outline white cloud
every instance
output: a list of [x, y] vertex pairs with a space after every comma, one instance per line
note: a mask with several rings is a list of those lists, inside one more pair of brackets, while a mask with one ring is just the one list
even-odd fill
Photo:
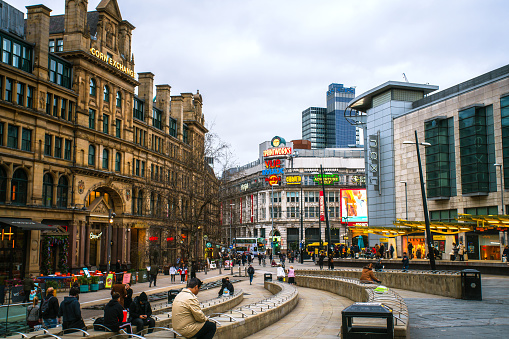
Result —
[[[402, 80], [403, 71], [410, 81], [438, 85], [443, 89], [507, 64], [509, 47], [506, 42], [508, 1], [430, 0], [420, 2], [400, 0], [369, 1], [229, 0], [224, 1], [118, 0], [123, 19], [134, 24], [133, 43], [137, 72], [150, 71], [156, 75], [156, 83], [169, 83], [174, 94], [199, 90], [204, 99], [205, 120], [215, 121], [215, 131], [238, 151], [240, 165], [253, 161], [258, 157], [258, 144], [278, 134], [288, 140], [301, 138], [301, 112], [309, 106], [325, 106], [325, 95], [328, 85], [333, 82], [356, 87], [357, 95], [389, 80]], [[7, 2], [23, 11], [26, 5], [42, 3], [54, 10], [52, 14], [63, 14], [65, 0], [15, 1]], [[89, 11], [94, 10], [99, 0], [89, 0]]]

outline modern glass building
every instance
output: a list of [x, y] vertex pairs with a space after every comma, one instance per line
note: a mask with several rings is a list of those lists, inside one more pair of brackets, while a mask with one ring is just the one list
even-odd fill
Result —
[[363, 143], [356, 139], [362, 139], [362, 137], [357, 137], [356, 127], [351, 125], [344, 117], [344, 110], [348, 107], [348, 102], [355, 98], [355, 87], [346, 88], [341, 84], [331, 83], [327, 92], [326, 135], [326, 147], [331, 148], [340, 148], [353, 147], [357, 144], [361, 144]]
[[311, 142], [311, 149], [320, 149], [326, 147], [326, 117], [327, 109], [320, 107], [310, 107], [302, 112], [302, 138]]

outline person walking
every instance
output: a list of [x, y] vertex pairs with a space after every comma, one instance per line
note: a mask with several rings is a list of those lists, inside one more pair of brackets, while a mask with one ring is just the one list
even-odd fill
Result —
[[154, 286], [156, 288], [157, 276], [159, 272], [159, 266], [155, 263], [151, 266], [150, 272], [150, 276], [149, 289], [151, 286], [153, 282]]
[[27, 314], [26, 316], [27, 324], [31, 330], [33, 330], [35, 326], [42, 324], [42, 320], [40, 314], [40, 307], [38, 304], [39, 299], [38, 299], [36, 295], [33, 299], [33, 300], [32, 304], [27, 307]]
[[290, 267], [288, 270], [288, 283], [294, 285], [295, 283], [295, 273], [294, 268], [295, 267], [291, 266]]
[[250, 264], [247, 271], [248, 274], [250, 279], [250, 285], [252, 285], [252, 283], [255, 271], [251, 264]]
[[173, 302], [172, 311], [172, 328], [186, 338], [207, 339], [212, 339], [216, 331], [216, 326], [214, 322], [209, 321], [201, 309], [200, 304], [196, 296], [199, 292], [202, 282], [197, 278], [193, 278], [188, 281], [187, 288], [183, 289], [176, 297]]
[[459, 249], [457, 245], [455, 244], [457, 243], [453, 243], [452, 246], [452, 251], [453, 255], [451, 256], [451, 260], [454, 261], [458, 258], [458, 253]]
[[389, 252], [390, 258], [393, 259], [394, 249], [393, 245], [391, 244], [390, 243]]
[[465, 248], [462, 242], [460, 241], [458, 248], [458, 251], [459, 261], [464, 261]]
[[507, 245], [505, 245], [502, 255], [502, 262], [508, 262], [509, 256], [509, 246]]
[[403, 269], [405, 271], [407, 271], [409, 267], [409, 257], [407, 256], [407, 252], [404, 252], [403, 255], [402, 259]]
[[328, 259], [328, 262], [329, 270], [334, 270], [334, 262], [333, 255], [331, 254]]
[[135, 297], [134, 300], [129, 309], [131, 326], [136, 326], [136, 334], [142, 335], [140, 332], [143, 330], [144, 326], [148, 325], [148, 334], [152, 333], [155, 326], [155, 319], [151, 318], [152, 312], [150, 303], [148, 302], [148, 298], [145, 292], [142, 292], [139, 296]]
[[35, 289], [35, 286], [33, 274], [28, 275], [23, 281], [23, 290], [24, 296], [23, 303], [26, 303], [30, 301], [30, 295], [32, 290]]
[[285, 272], [281, 264], [282, 263], [278, 264], [277, 270], [276, 274], [277, 278], [278, 281], [283, 282], [285, 277]]
[[124, 309], [120, 303], [119, 304], [120, 294], [117, 292], [112, 292], [112, 299], [105, 305], [104, 310], [104, 326], [108, 328], [112, 332], [117, 332], [121, 329], [125, 330], [128, 333], [132, 333], [131, 323], [123, 321], [124, 317]]
[[409, 259], [412, 259], [413, 257], [413, 245], [410, 241], [407, 246]]
[[130, 306], [133, 300], [132, 295], [133, 297], [133, 291], [129, 283], [125, 284], [126, 294], [126, 295], [124, 299], [124, 305], [125, 309], [129, 309]]
[[323, 253], [321, 253], [319, 257], [318, 262], [320, 269], [321, 271], [323, 268], [324, 261], [324, 257], [325, 257]]
[[171, 282], [174, 283], [175, 281], [175, 276], [177, 272], [177, 271], [174, 265], [173, 264], [170, 268], [170, 270]]
[[373, 263], [369, 263], [368, 265], [364, 267], [361, 275], [360, 280], [362, 282], [369, 283], [374, 282], [381, 283], [381, 281], [376, 278], [372, 269], [373, 267]]
[[60, 319], [57, 320], [59, 309], [59, 303], [57, 297], [55, 297], [54, 292], [55, 292], [53, 287], [48, 287], [46, 296], [42, 302], [40, 314], [44, 322], [45, 328], [55, 328], [60, 321]]
[[79, 289], [72, 287], [70, 290], [69, 296], [65, 296], [59, 307], [58, 316], [62, 318], [62, 327], [65, 333], [69, 333], [76, 332], [71, 330], [65, 332], [65, 330], [74, 328], [79, 329], [86, 329], [86, 326], [82, 318], [80, 304], [77, 298], [79, 293]]
[[127, 293], [125, 285], [123, 284], [120, 276], [118, 276], [117, 279], [116, 284], [115, 284], [112, 286], [110, 294], [112, 295], [116, 292], [119, 293], [119, 302], [122, 307], [124, 307], [124, 298], [126, 297]]

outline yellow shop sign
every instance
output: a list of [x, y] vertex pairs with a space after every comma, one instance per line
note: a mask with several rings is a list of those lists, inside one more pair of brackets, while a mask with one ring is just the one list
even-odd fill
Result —
[[107, 55], [99, 51], [94, 48], [91, 48], [90, 51], [92, 55], [107, 63], [112, 66], [116, 68], [122, 72], [134, 78], [134, 71], [121, 64], [121, 63], [114, 60]]

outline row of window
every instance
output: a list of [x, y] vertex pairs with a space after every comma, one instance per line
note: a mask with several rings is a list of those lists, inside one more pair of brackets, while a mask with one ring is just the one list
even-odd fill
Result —
[[12, 79], [6, 77], [0, 76], [0, 98], [6, 101], [12, 102], [18, 105], [27, 107], [28, 108], [33, 108], [34, 92], [34, 87], [30, 86], [20, 82], [16, 82]]
[[[97, 93], [97, 88], [96, 81], [93, 77], [90, 80], [89, 92], [90, 96], [95, 97], [96, 97]], [[103, 90], [103, 101], [109, 103], [110, 101], [110, 90], [108, 85], [104, 85]], [[121, 108], [122, 99], [122, 95], [120, 91], [117, 91], [116, 96], [116, 106], [117, 108]]]
[[[457, 222], [456, 218], [458, 217], [458, 213], [457, 209], [451, 209], [447, 210], [438, 210], [429, 212], [431, 221], [450, 222]], [[464, 214], [477, 215], [499, 215], [499, 206], [489, 206], [487, 207], [482, 207], [464, 208]]]
[[0, 32], [0, 37], [1, 59], [3, 63], [8, 64], [12, 66], [27, 72], [32, 73], [32, 68], [33, 48], [29, 45], [21, 41], [6, 35]]
[[[17, 149], [30, 152], [32, 151], [32, 130], [27, 128], [11, 124], [0, 122], [0, 146], [6, 146], [10, 148]], [[21, 140], [19, 137], [21, 129]]]
[[63, 50], [63, 38], [58, 38], [60, 39], [50, 39], [49, 42], [49, 52], [53, 53], [56, 52], [62, 52]]
[[[88, 165], [90, 166], [94, 166], [95, 168], [96, 162], [96, 146], [92, 145], [89, 145], [88, 156]], [[109, 150], [105, 148], [102, 153], [102, 169], [107, 170], [111, 169], [110, 168], [110, 150]], [[121, 170], [121, 166], [122, 156], [120, 152], [116, 152], [115, 154], [115, 158], [114, 167], [115, 172], [120, 172]]]
[[64, 98], [58, 96], [48, 92], [46, 95], [46, 113], [55, 117], [59, 117], [64, 120], [73, 121], [74, 111], [74, 102]]
[[68, 62], [53, 55], [49, 55], [48, 60], [49, 66], [48, 64], [49, 74], [49, 81], [69, 89], [71, 89], [72, 85], [72, 65]]
[[[59, 178], [57, 186], [55, 188], [53, 177], [50, 173], [46, 173], [43, 177], [43, 190], [42, 194], [43, 202], [43, 206], [50, 207], [56, 206], [60, 208], [67, 208], [68, 198], [68, 193], [69, 189], [68, 180], [66, 176], [62, 176]], [[56, 202], [54, 199], [54, 191], [56, 188]]]
[[45, 134], [44, 149], [44, 156], [50, 156], [66, 160], [72, 160], [72, 140], [66, 139], [49, 134]]

